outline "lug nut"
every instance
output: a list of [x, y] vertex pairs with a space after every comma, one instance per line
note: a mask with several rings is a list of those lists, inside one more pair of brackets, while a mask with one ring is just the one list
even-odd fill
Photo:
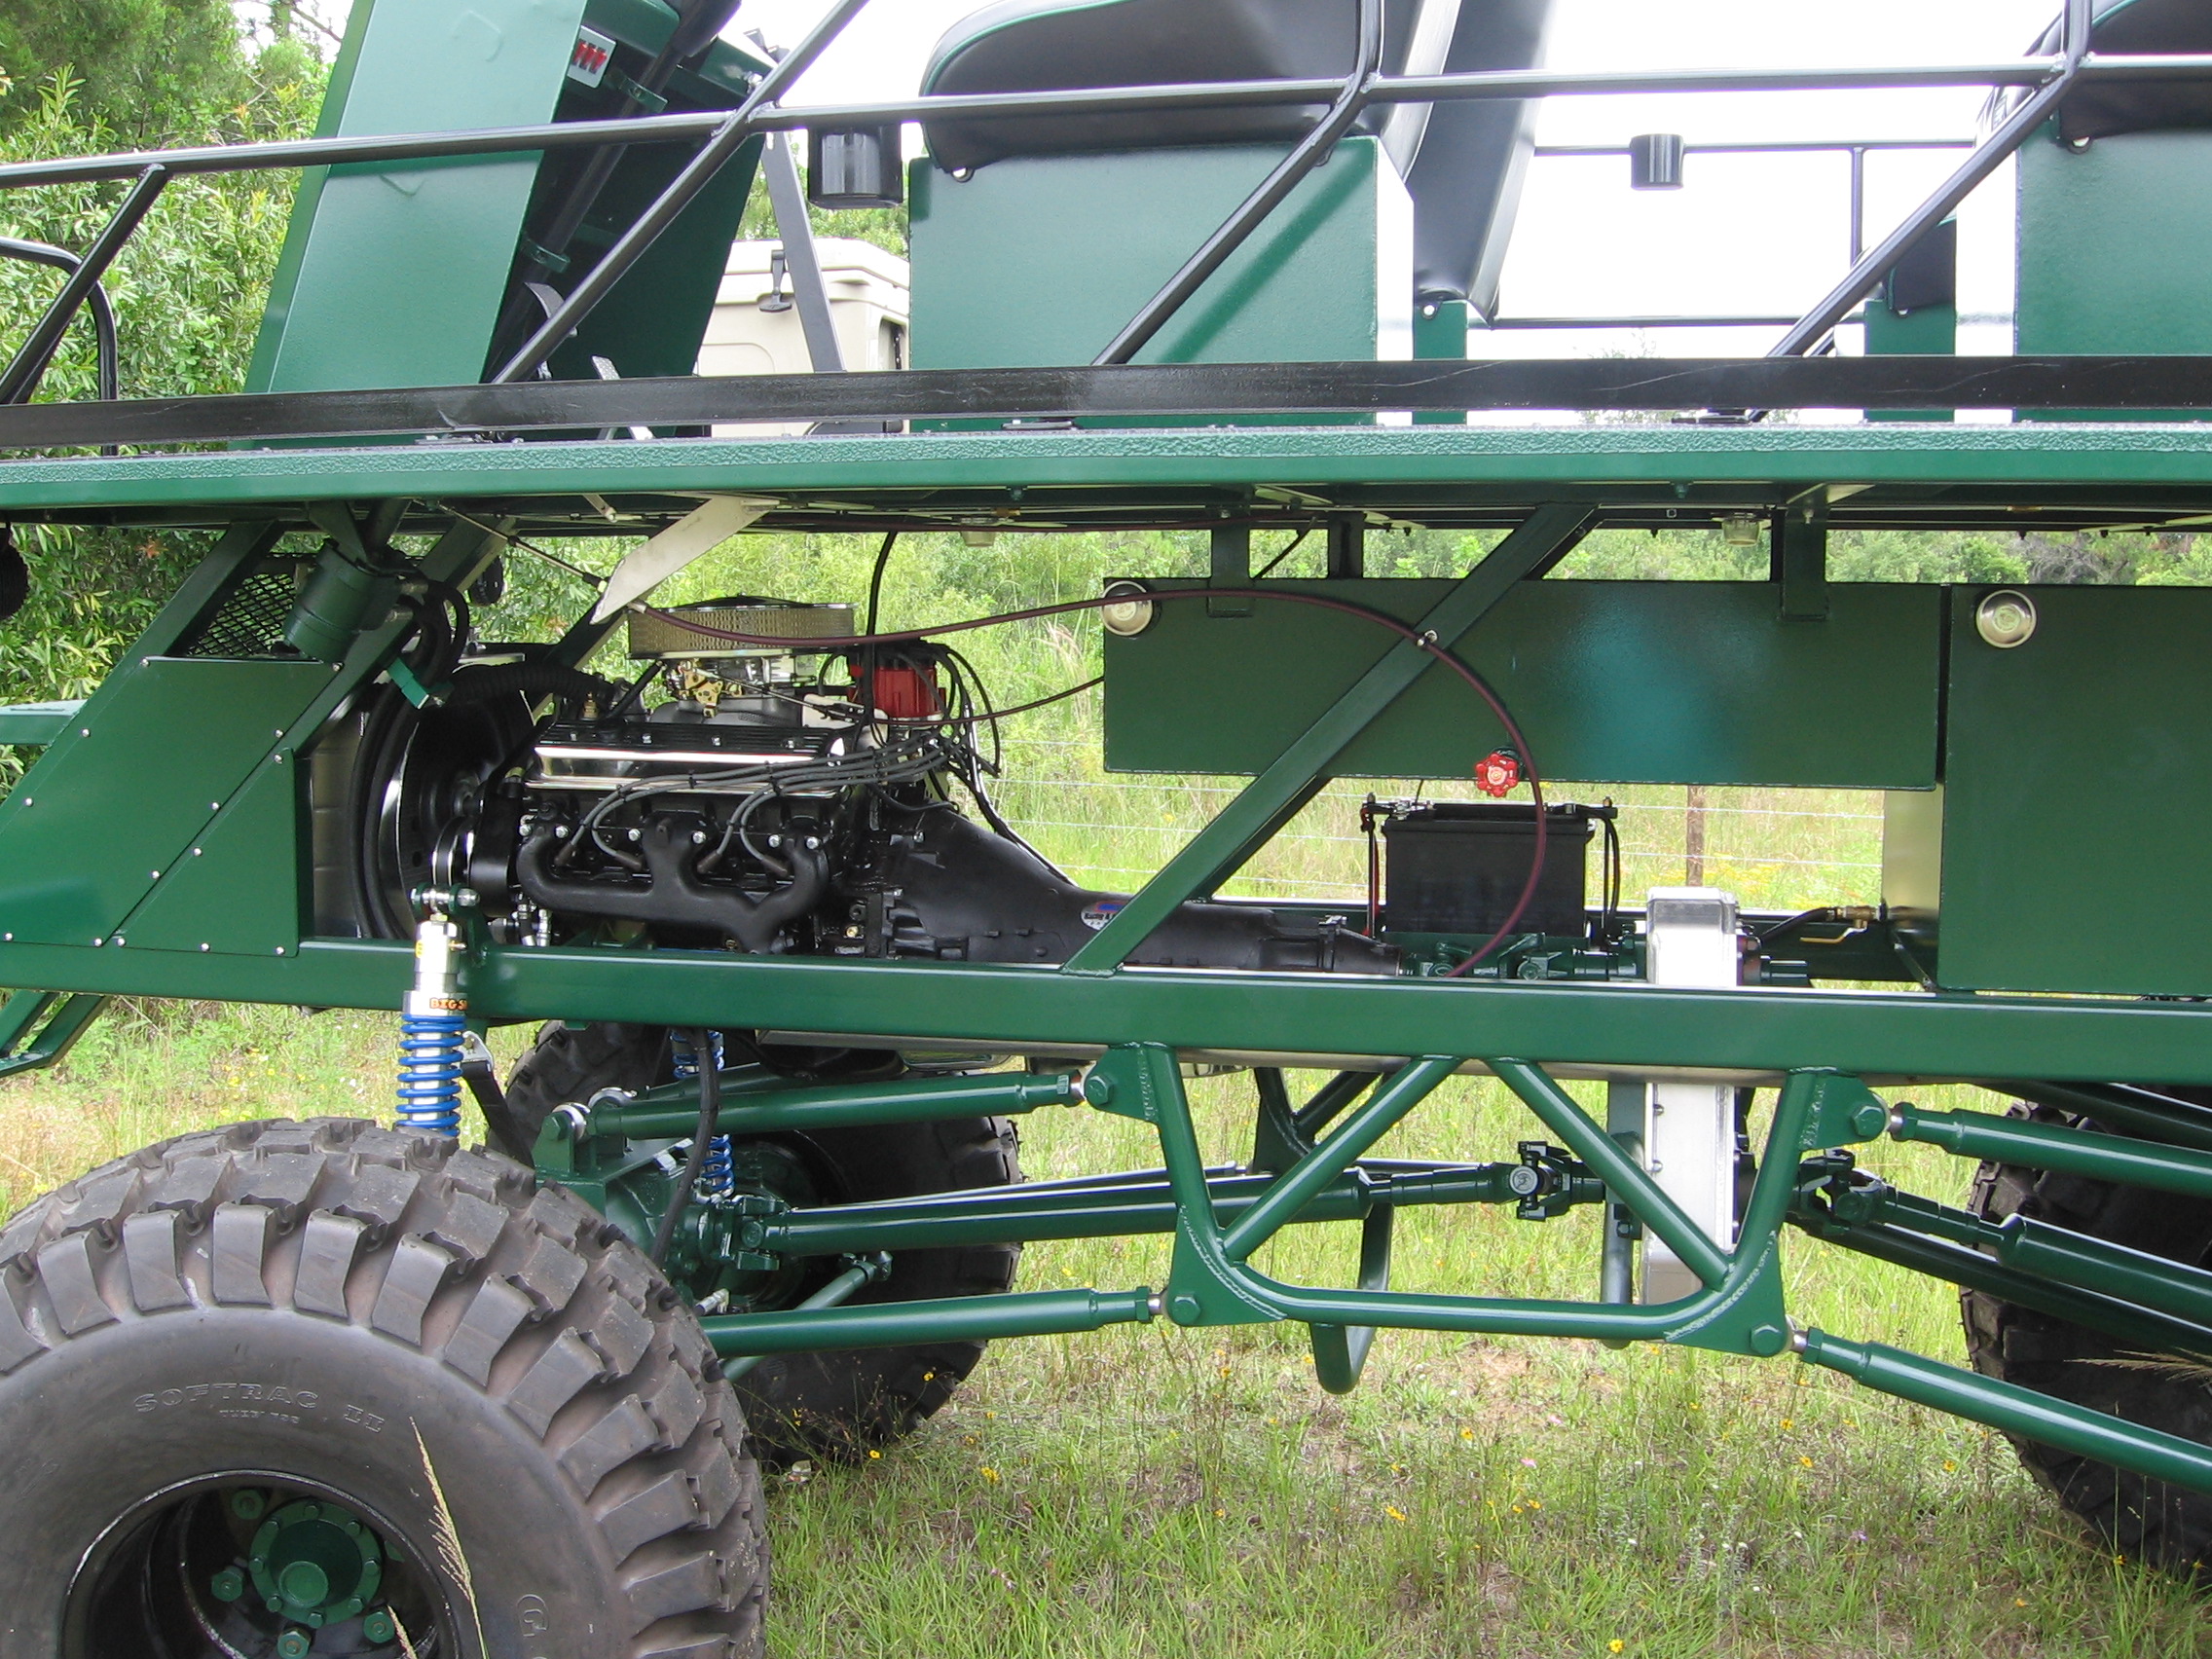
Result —
[[238, 1568], [234, 1567], [219, 1570], [212, 1575], [209, 1582], [210, 1593], [217, 1600], [224, 1603], [236, 1602], [242, 1596], [245, 1586], [244, 1574]]

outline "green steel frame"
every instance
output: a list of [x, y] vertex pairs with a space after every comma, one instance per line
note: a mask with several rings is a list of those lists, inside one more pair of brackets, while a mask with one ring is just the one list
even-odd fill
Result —
[[[938, 1045], [1071, 1061], [1065, 1069], [822, 1088], [731, 1073], [721, 1122], [736, 1135], [1071, 1108], [1127, 1116], [1157, 1136], [1156, 1168], [874, 1205], [686, 1202], [691, 1259], [744, 1267], [838, 1258], [842, 1269], [801, 1305], [706, 1317], [706, 1333], [736, 1371], [769, 1353], [1100, 1329], [1115, 1323], [1307, 1325], [1323, 1385], [1348, 1389], [1383, 1328], [1670, 1343], [1767, 1358], [1790, 1351], [1889, 1392], [2196, 1491], [2212, 1492], [2212, 1449], [1892, 1349], [1795, 1326], [1784, 1303], [1784, 1229], [2032, 1306], [2163, 1353], [2212, 1356], [2212, 1274], [2024, 1220], [1997, 1225], [1866, 1180], [1846, 1149], [1884, 1136], [2197, 1198], [2212, 1198], [2212, 1115], [2157, 1089], [2212, 1084], [2212, 1002], [1770, 987], [1696, 991], [1616, 981], [1345, 977], [1129, 967], [1130, 951], [1182, 902], [1210, 894], [1278, 830], [1428, 670], [1594, 526], [1790, 514], [1773, 585], [1784, 617], [1814, 626], [1828, 608], [1818, 527], [2183, 526], [2212, 517], [2212, 424], [2040, 423], [2015, 426], [1289, 427], [909, 433], [762, 441], [455, 442], [0, 461], [0, 519], [220, 530], [221, 542], [91, 700], [0, 712], [0, 740], [45, 746], [0, 812], [0, 984], [24, 987], [0, 1013], [0, 1074], [56, 1061], [111, 995], [160, 995], [396, 1010], [412, 979], [408, 943], [316, 936], [306, 920], [303, 777], [335, 716], [393, 671], [406, 624], [367, 627], [330, 663], [182, 663], [179, 648], [286, 532], [437, 531], [419, 575], [464, 586], [520, 527], [605, 535], [607, 502], [656, 529], [716, 492], [769, 498], [768, 528], [948, 528], [980, 509], [1002, 524], [1306, 526], [1331, 511], [1510, 533], [1322, 712], [1060, 969], [494, 943], [468, 929], [461, 988], [478, 1021], [604, 1020], [812, 1034], [893, 1048]], [[1657, 1078], [1773, 1088], [1776, 1099], [1736, 1241], [1714, 1244], [1562, 1080]], [[1591, 1302], [1390, 1290], [1391, 1221], [1401, 1206], [1503, 1203], [1533, 1224], [1596, 1210], [1608, 1271]], [[1173, 1235], [1165, 1284], [854, 1305], [899, 1249], [1129, 1234]], [[546, 1124], [537, 1164], [645, 1237], [671, 1197], [638, 1185], [700, 1112], [697, 1084], [565, 1107]], [[1368, 1155], [1451, 1076], [1497, 1078], [1550, 1137], [1491, 1162], [1415, 1163]], [[1235, 1061], [1257, 1069], [1255, 1153], [1247, 1165], [1208, 1165], [1181, 1077], [1188, 1061]], [[1917, 1107], [1875, 1094], [1918, 1080], [2009, 1080], [2120, 1135]], [[1359, 1226], [1355, 1285], [1286, 1284], [1252, 1262], [1289, 1225]], [[772, 95], [859, 6], [842, 0], [828, 24], [757, 87], [682, 175], [701, 182], [776, 112]], [[1637, 1306], [1613, 1267], [1623, 1225], [1662, 1241], [1699, 1281], [1680, 1301]], [[1816, 939], [1788, 930], [1827, 978], [1909, 973], [1883, 947]], [[2083, 64], [2083, 7], [2065, 55], [2031, 72], [2038, 112]], [[1282, 1070], [1339, 1074], [1297, 1108]], [[608, 626], [579, 620], [559, 650], [579, 661]], [[220, 725], [219, 742], [175, 743], [197, 718]], [[575, 295], [540, 331], [545, 346], [580, 312]], [[1405, 92], [1381, 82], [1342, 89], [1348, 100]]]

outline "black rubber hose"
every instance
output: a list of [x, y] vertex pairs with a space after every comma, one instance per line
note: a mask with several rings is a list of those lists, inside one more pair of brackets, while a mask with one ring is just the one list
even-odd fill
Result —
[[717, 1134], [720, 1102], [720, 1078], [716, 1059], [712, 1031], [697, 1027], [690, 1032], [700, 1089], [700, 1109], [695, 1133], [677, 1186], [658, 1224], [650, 1255], [655, 1267], [663, 1265], [677, 1229], [702, 1172], [710, 1144]]
[[611, 700], [620, 690], [610, 682], [586, 672], [553, 663], [524, 661], [464, 669], [455, 676], [446, 701], [455, 705], [496, 700], [506, 695], [557, 696], [565, 702], [579, 702], [588, 696]]

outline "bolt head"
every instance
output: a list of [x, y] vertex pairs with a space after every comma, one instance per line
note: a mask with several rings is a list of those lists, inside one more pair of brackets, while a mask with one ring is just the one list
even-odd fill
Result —
[[212, 1574], [209, 1583], [209, 1590], [216, 1600], [227, 1603], [235, 1602], [242, 1596], [245, 1586], [244, 1574], [236, 1567], [227, 1567]]
[[1187, 1292], [1171, 1297], [1168, 1309], [1171, 1317], [1176, 1323], [1187, 1325], [1194, 1324], [1201, 1317], [1202, 1309], [1198, 1297]]
[[1878, 1138], [1887, 1126], [1888, 1115], [1887, 1108], [1877, 1101], [1868, 1101], [1858, 1107], [1852, 1114], [1851, 1122], [1854, 1131], [1864, 1139]]

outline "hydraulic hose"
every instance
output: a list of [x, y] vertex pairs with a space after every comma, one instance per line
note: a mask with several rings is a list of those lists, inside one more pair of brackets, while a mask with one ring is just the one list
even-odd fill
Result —
[[694, 1054], [709, 1057], [698, 1069], [700, 1107], [697, 1124], [682, 1172], [657, 1226], [650, 1255], [655, 1266], [663, 1265], [675, 1234], [705, 1166], [711, 1148], [718, 1135], [720, 1099], [720, 1070], [711, 1061], [718, 1049], [717, 1033], [702, 1027], [689, 1032]]

